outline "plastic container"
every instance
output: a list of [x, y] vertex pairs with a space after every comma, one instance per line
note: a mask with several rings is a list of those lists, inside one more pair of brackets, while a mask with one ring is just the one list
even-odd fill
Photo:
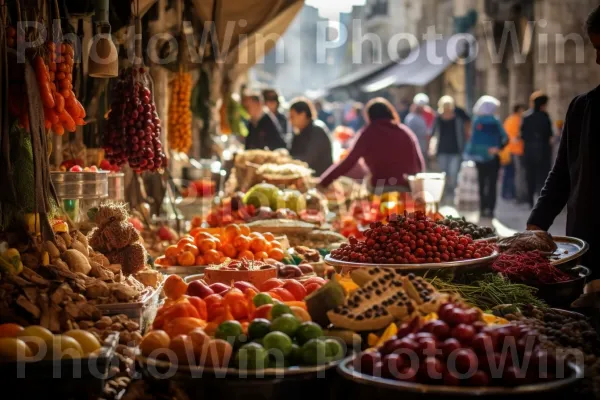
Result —
[[162, 285], [158, 287], [158, 288], [144, 296], [140, 301], [131, 303], [123, 303], [103, 304], [95, 306], [102, 312], [103, 315], [111, 316], [123, 314], [128, 316], [132, 320], [138, 323], [143, 334], [149, 329], [157, 313], [159, 306], [160, 294], [162, 291]]
[[77, 223], [87, 219], [86, 213], [91, 208], [99, 206], [101, 201], [109, 196], [108, 175], [109, 171], [85, 172], [64, 172], [52, 171], [51, 178], [55, 189], [65, 211], [74, 222]]

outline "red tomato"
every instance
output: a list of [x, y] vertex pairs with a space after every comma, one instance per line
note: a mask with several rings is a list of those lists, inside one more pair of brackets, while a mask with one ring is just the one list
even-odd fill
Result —
[[270, 321], [271, 314], [271, 310], [273, 306], [273, 304], [264, 304], [256, 309], [251, 317], [251, 320], [258, 318], [262, 318], [269, 319]]
[[283, 286], [283, 288], [289, 291], [294, 296], [295, 300], [299, 301], [303, 300], [306, 296], [307, 295], [307, 291], [303, 285], [298, 281], [294, 280], [287, 280]]
[[260, 288], [261, 292], [266, 292], [271, 290], [271, 289], [283, 287], [284, 283], [282, 280], [275, 278], [271, 278], [261, 284]]
[[308, 295], [312, 293], [312, 292], [321, 288], [321, 285], [318, 283], [314, 282], [306, 285], [305, 287], [307, 294]]
[[269, 291], [269, 293], [273, 293], [279, 296], [284, 302], [289, 301], [295, 301], [296, 299], [292, 293], [288, 290], [280, 287], [281, 288], [276, 288]]

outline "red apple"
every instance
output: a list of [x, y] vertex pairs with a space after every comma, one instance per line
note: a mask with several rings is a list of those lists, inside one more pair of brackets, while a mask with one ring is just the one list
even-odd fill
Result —
[[201, 281], [197, 280], [192, 282], [188, 285], [187, 294], [190, 296], [194, 296], [199, 297], [203, 299], [206, 297], [215, 293], [212, 289]]

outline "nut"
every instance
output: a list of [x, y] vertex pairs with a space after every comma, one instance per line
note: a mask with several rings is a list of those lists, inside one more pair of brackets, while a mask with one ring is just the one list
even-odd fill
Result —
[[117, 321], [110, 326], [110, 329], [114, 332], [119, 332], [123, 330], [123, 325]]
[[140, 332], [138, 331], [131, 333], [131, 341], [135, 343], [137, 345], [141, 342], [142, 338], [142, 336]]
[[139, 330], [139, 325], [137, 322], [133, 321], [126, 321], [128, 322], [124, 322], [124, 325], [127, 330], [131, 332]]
[[80, 329], [86, 330], [91, 328], [94, 327], [94, 323], [95, 322], [83, 320], [85, 321], [80, 321], [78, 324]]
[[131, 333], [127, 331], [124, 332], [121, 332], [119, 339], [119, 343], [123, 344], [128, 345], [132, 342]]

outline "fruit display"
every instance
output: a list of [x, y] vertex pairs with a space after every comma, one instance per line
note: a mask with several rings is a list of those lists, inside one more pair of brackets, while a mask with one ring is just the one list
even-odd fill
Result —
[[33, 362], [45, 359], [76, 359], [96, 356], [102, 347], [100, 342], [92, 333], [78, 329], [69, 330], [61, 334], [54, 334], [42, 326], [34, 325], [23, 327], [16, 324], [8, 323], [0, 325], [0, 361], [12, 361]]
[[494, 237], [496, 236], [495, 228], [491, 227], [482, 227], [475, 224], [467, 221], [464, 217], [457, 218], [449, 216], [441, 220], [438, 220], [437, 223], [448, 227], [452, 229], [458, 230], [461, 235], [470, 235], [473, 240], [476, 240]]
[[396, 334], [376, 350], [363, 352], [355, 360], [353, 368], [362, 374], [380, 377], [391, 380], [432, 385], [485, 387], [490, 386], [510, 387], [552, 381], [564, 366], [563, 361], [548, 353], [540, 347], [540, 336], [538, 331], [520, 325], [486, 326], [480, 319], [480, 314], [477, 309], [467, 308], [459, 304], [445, 303], [438, 309], [439, 320], [428, 321], [425, 325], [408, 323], [401, 326]]
[[155, 260], [156, 264], [162, 266], [185, 266], [221, 264], [227, 261], [236, 260], [259, 261], [270, 259], [280, 262], [284, 257], [284, 252], [281, 243], [276, 240], [273, 234], [267, 232], [263, 233], [251, 232], [247, 226], [243, 225], [231, 224], [224, 228], [221, 234], [211, 234], [198, 228], [192, 231], [193, 235], [189, 235], [180, 239], [178, 243], [167, 248], [164, 255]]
[[160, 141], [161, 133], [161, 126], [150, 88], [150, 79], [144, 67], [122, 70], [113, 91], [112, 102], [104, 136], [104, 147], [106, 159], [112, 164], [120, 166], [128, 163], [131, 168], [138, 172], [147, 171], [155, 171], [166, 166], [167, 160]]
[[179, 71], [175, 76], [171, 83], [171, 98], [169, 104], [168, 131], [168, 143], [171, 149], [178, 152], [188, 153], [191, 147], [192, 141], [192, 116], [190, 108], [190, 104], [192, 85], [192, 76], [190, 72]]
[[242, 281], [250, 282], [254, 285], [259, 285], [271, 278], [276, 278], [278, 274], [278, 270], [276, 266], [259, 261], [243, 259], [238, 261], [233, 261], [220, 265], [207, 267], [204, 271], [204, 278], [207, 283], [222, 283], [226, 284], [231, 282]]
[[471, 237], [458, 234], [458, 232], [442, 225], [438, 225], [422, 213], [417, 213], [413, 215], [397, 216], [391, 216], [387, 224], [379, 222], [373, 223], [370, 228], [364, 232], [365, 240], [361, 241], [351, 237], [348, 243], [331, 252], [331, 258], [341, 261], [368, 264], [427, 264], [477, 259], [489, 256], [494, 253], [494, 248], [491, 244], [484, 242], [474, 242]]
[[328, 319], [336, 327], [350, 329], [356, 331], [373, 331], [384, 328], [394, 321], [404, 321], [420, 314], [426, 315], [437, 310], [440, 304], [447, 301], [448, 296], [439, 292], [425, 280], [412, 274], [404, 275], [395, 270], [377, 268], [356, 270], [351, 274], [352, 279], [361, 287], [352, 293], [344, 303], [327, 312]]

